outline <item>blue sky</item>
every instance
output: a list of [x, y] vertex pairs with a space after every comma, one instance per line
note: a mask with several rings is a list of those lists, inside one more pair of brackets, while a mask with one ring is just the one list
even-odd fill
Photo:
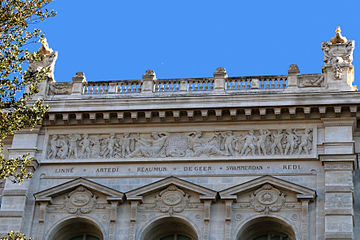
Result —
[[154, 69], [158, 78], [210, 77], [218, 66], [226, 67], [229, 76], [268, 75], [287, 74], [288, 65], [297, 63], [302, 73], [321, 73], [323, 54], [321, 50], [321, 41], [328, 41], [335, 33], [336, 26], [340, 25], [344, 36], [355, 41], [354, 63], [355, 69], [355, 85], [360, 86], [360, 44], [360, 0], [339, 1], [329, 0], [296, 1], [274, 0], [223, 1], [201, 0], [154, 0], [140, 1], [106, 0], [102, 1], [88, 0], [55, 0], [48, 6], [59, 12], [56, 17], [48, 20], [39, 26], [45, 33], [51, 48], [58, 51], [59, 55], [55, 69], [55, 78], [57, 82], [70, 81], [77, 71], [85, 72], [87, 80], [105, 80], [140, 79], [146, 69]]

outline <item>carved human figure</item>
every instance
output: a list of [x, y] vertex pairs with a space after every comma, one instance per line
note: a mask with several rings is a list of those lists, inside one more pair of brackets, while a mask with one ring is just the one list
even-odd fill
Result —
[[103, 150], [102, 155], [105, 158], [109, 158], [114, 157], [116, 140], [115, 135], [114, 133], [111, 133], [109, 139], [108, 137], [105, 141], [105, 146]]
[[270, 131], [268, 130], [261, 129], [259, 130], [260, 134], [257, 138], [257, 142], [256, 143], [258, 150], [259, 155], [267, 155], [266, 147], [266, 143], [267, 139], [270, 134]]
[[241, 142], [243, 139], [245, 142], [240, 154], [242, 155], [246, 155], [249, 154], [250, 151], [252, 155], [255, 155], [255, 149], [256, 151], [255, 144], [257, 138], [254, 134], [254, 132], [253, 130], [249, 130], [248, 134], [246, 135], [241, 139], [240, 138]]
[[286, 141], [285, 154], [289, 154], [289, 155], [293, 154], [296, 144], [297, 146], [298, 138], [296, 134], [294, 129], [287, 129], [286, 132]]
[[223, 138], [222, 145], [223, 146], [221, 146], [225, 152], [226, 155], [229, 155], [234, 156], [235, 154], [235, 153], [234, 149], [233, 144], [236, 140], [236, 137], [234, 136], [232, 131], [228, 131], [224, 133], [222, 133]]
[[131, 137], [130, 133], [124, 133], [121, 139], [120, 138], [121, 149], [121, 153], [122, 157], [124, 157], [130, 154], [131, 152], [132, 145], [134, 144], [134, 138]]
[[150, 138], [145, 138], [139, 137], [135, 138], [137, 144], [135, 148], [135, 151], [128, 155], [130, 157], [149, 157], [164, 156], [164, 150], [166, 146], [166, 141], [168, 136], [167, 133], [163, 133], [152, 132]]
[[334, 74], [335, 79], [341, 79], [343, 74], [343, 70], [341, 65], [343, 62], [343, 58], [339, 57], [333, 57], [331, 61], [332, 63]]
[[69, 147], [68, 142], [65, 136], [62, 136], [58, 138], [58, 144], [59, 148], [57, 153], [57, 157], [62, 158], [60, 159], [64, 159], [68, 157]]
[[305, 129], [304, 133], [299, 135], [300, 139], [300, 144], [298, 148], [298, 154], [300, 155], [302, 152], [303, 151], [307, 154], [311, 153], [310, 152], [310, 146], [312, 139], [311, 129], [307, 128], [308, 129]]
[[84, 134], [82, 139], [79, 144], [81, 147], [81, 156], [84, 158], [90, 158], [91, 154], [91, 152], [90, 145], [91, 141], [88, 135], [89, 134]]
[[218, 135], [216, 135], [212, 138], [207, 140], [206, 139], [202, 139], [202, 132], [200, 131], [195, 131], [197, 132], [192, 132], [188, 134], [187, 138], [187, 142], [188, 148], [189, 149], [188, 154], [195, 157], [198, 157], [204, 154], [205, 155], [223, 155], [216, 143], [217, 143], [218, 140], [214, 140], [214, 137], [218, 138]]
[[48, 157], [49, 159], [54, 158], [56, 157], [57, 153], [58, 140], [58, 136], [56, 135], [52, 135], [50, 138], [50, 148], [48, 153]]
[[101, 146], [100, 137], [98, 136], [94, 136], [91, 140], [90, 138], [91, 144], [91, 156], [94, 157], [99, 157], [100, 155], [101, 150]]
[[274, 155], [276, 154], [276, 148], [280, 154], [283, 155], [284, 153], [282, 142], [284, 135], [283, 131], [282, 129], [278, 129], [275, 133], [274, 131], [271, 136], [272, 136], [271, 154]]
[[74, 158], [78, 158], [78, 150], [77, 141], [80, 140], [80, 135], [78, 134], [73, 134], [69, 135], [69, 145], [68, 158], [71, 158], [69, 157], [74, 156]]

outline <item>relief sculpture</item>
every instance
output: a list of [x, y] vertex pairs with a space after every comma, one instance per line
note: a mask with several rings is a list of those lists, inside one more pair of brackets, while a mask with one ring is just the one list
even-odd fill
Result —
[[257, 212], [264, 212], [265, 215], [269, 214], [269, 212], [278, 212], [283, 206], [285, 202], [286, 198], [285, 199], [285, 194], [280, 191], [269, 184], [265, 184], [259, 189], [253, 192], [250, 196], [250, 206]]
[[233, 131], [217, 131], [213, 132], [197, 131], [182, 133], [154, 132], [150, 133], [127, 133], [95, 134], [65, 134], [49, 135], [47, 154], [48, 159], [107, 158], [157, 158], [208, 157], [235, 157], [278, 156], [301, 155], [308, 155], [313, 154], [313, 129], [309, 128], [303, 129], [268, 129]]

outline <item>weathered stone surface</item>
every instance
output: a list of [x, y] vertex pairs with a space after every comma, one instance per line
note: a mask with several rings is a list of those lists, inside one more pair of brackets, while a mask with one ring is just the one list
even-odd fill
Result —
[[267, 76], [229, 77], [224, 68], [218, 68], [211, 78], [157, 79], [154, 70], [146, 71], [142, 80], [87, 82], [84, 73], [77, 73], [70, 83], [46, 83], [42, 97], [51, 107], [42, 126], [35, 130], [18, 132], [5, 143], [6, 154], [10, 156], [30, 152], [39, 164], [32, 179], [16, 186], [8, 180], [1, 186], [0, 233], [12, 230], [21, 231], [39, 240], [70, 239], [79, 233], [78, 228], [101, 240], [153, 240], [176, 233], [198, 240], [228, 240], [251, 239], [271, 232], [293, 240], [356, 239], [358, 226], [359, 186], [356, 171], [360, 140], [357, 124], [359, 116], [360, 96], [351, 83], [353, 78], [352, 61], [353, 42], [338, 35], [332, 40], [321, 44], [325, 55], [323, 74], [300, 74], [297, 65], [290, 65], [288, 75]]

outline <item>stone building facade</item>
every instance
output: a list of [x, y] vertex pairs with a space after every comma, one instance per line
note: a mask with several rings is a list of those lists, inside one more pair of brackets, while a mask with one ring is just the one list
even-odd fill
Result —
[[[354, 42], [343, 37], [338, 29], [335, 37], [321, 45], [325, 57], [321, 74], [300, 74], [297, 65], [290, 65], [287, 75], [239, 77], [230, 77], [224, 68], [218, 68], [211, 78], [157, 79], [153, 70], [146, 71], [141, 80], [88, 82], [83, 73], [77, 73], [71, 82], [55, 83], [50, 76], [48, 81], [42, 83], [37, 98], [43, 98], [50, 107], [42, 126], [32, 130], [24, 130], [7, 139], [5, 153], [10, 157], [29, 152], [36, 160], [33, 164], [34, 176], [20, 185], [7, 181], [1, 184], [0, 232], [5, 233], [11, 230], [20, 231], [38, 240], [220, 240], [296, 240], [355, 239], [359, 234], [359, 179], [357, 154], [360, 150], [360, 133], [358, 126], [360, 115], [360, 94], [352, 84], [355, 75], [352, 60]], [[56, 53], [51, 52], [53, 60]]]

